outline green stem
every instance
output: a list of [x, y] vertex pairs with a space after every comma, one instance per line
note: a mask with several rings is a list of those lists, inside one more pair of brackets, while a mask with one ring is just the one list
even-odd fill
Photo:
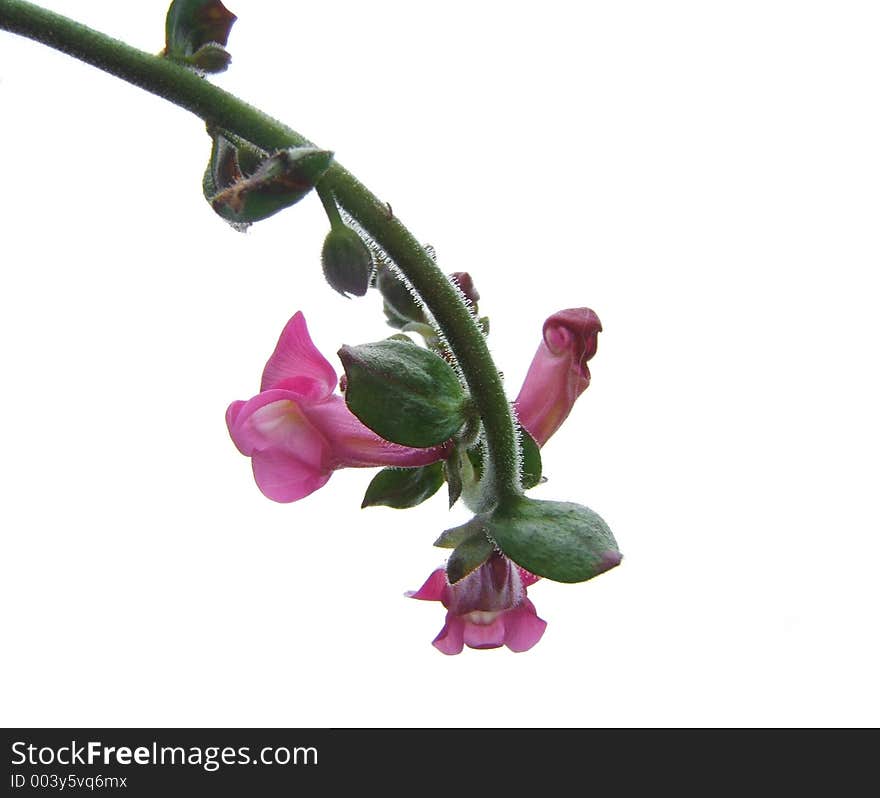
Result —
[[[394, 261], [427, 305], [455, 356], [483, 422], [486, 450], [486, 475], [499, 502], [521, 494], [519, 478], [519, 449], [508, 401], [484, 337], [460, 295], [414, 237], [390, 212], [389, 208], [339, 164], [334, 164], [320, 181], [321, 192], [332, 194], [343, 208], [369, 233]], [[0, 27], [60, 50], [185, 108], [205, 120], [233, 132], [267, 150], [312, 144], [297, 132], [172, 61], [139, 50], [67, 18], [21, 0], [0, 0]]]
[[316, 191], [324, 208], [331, 226], [334, 230], [346, 226], [340, 215], [336, 200], [332, 193], [323, 182], [316, 186]]

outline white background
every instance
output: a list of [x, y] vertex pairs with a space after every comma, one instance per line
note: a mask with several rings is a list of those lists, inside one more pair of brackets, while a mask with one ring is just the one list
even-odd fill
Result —
[[[404, 599], [444, 558], [430, 542], [467, 514], [438, 497], [414, 511], [358, 510], [370, 471], [338, 471], [324, 489], [298, 504], [277, 505], [262, 497], [224, 429], [225, 405], [257, 392], [261, 370], [286, 319], [301, 308], [322, 351], [386, 336], [377, 296], [347, 302], [324, 285], [318, 260], [326, 223], [315, 197], [240, 236], [213, 215], [199, 187], [210, 144], [199, 119], [41, 45], [0, 33], [0, 213], [3, 287], [0, 302], [2, 600], [1, 725], [458, 726], [876, 725], [880, 719], [878, 621], [878, 214], [880, 207], [878, 6], [870, 2], [317, 3], [229, 2], [240, 18], [230, 39], [233, 67], [215, 80], [335, 152], [420, 238], [435, 245], [444, 269], [471, 271], [492, 322], [491, 345], [514, 397], [537, 344], [543, 319], [560, 308], [589, 304], [604, 322], [591, 386], [543, 455], [548, 481], [534, 495], [589, 504], [610, 522], [626, 558], [621, 568], [579, 586], [540, 582], [529, 593], [549, 627], [532, 652], [470, 651], [447, 659], [429, 645], [444, 620], [441, 606]], [[165, 2], [47, 2], [49, 6], [155, 53], [162, 45]]]

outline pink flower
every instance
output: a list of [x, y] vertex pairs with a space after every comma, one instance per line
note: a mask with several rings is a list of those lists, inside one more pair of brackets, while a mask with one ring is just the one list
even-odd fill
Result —
[[449, 584], [444, 568], [436, 569], [419, 590], [406, 594], [411, 598], [441, 602], [447, 610], [445, 625], [432, 644], [443, 653], [450, 655], [461, 653], [465, 644], [474, 649], [496, 648], [505, 645], [514, 652], [528, 651], [541, 639], [547, 623], [538, 617], [534, 606], [526, 596], [527, 587], [539, 578], [520, 568], [500, 553], [493, 553], [487, 561], [455, 584]]
[[589, 385], [590, 373], [586, 363], [596, 352], [598, 334], [602, 329], [598, 316], [589, 308], [576, 308], [559, 311], [546, 320], [543, 327], [543, 339], [534, 357], [515, 404], [518, 419], [539, 446], [543, 446], [568, 416], [577, 398]]
[[[336, 468], [389, 466], [410, 467], [426, 465], [444, 458], [448, 453], [447, 445], [425, 449], [411, 448], [387, 442], [361, 423], [348, 409], [342, 396], [334, 393], [338, 380], [334, 369], [312, 343], [302, 312], [298, 312], [286, 325], [262, 375], [261, 392], [248, 401], [234, 401], [227, 410], [226, 419], [231, 437], [242, 454], [251, 457], [255, 479], [261, 491], [269, 498], [279, 502], [291, 502], [303, 498], [324, 485]], [[566, 418], [576, 399], [590, 383], [586, 361], [595, 354], [600, 323], [594, 311], [582, 308], [561, 311], [546, 319], [542, 339], [515, 404], [520, 423], [542, 447]]]
[[388, 466], [411, 467], [425, 465], [443, 458], [446, 448], [413, 449], [388, 442], [363, 425], [348, 409], [342, 396], [334, 393], [338, 378], [331, 364], [321, 355], [312, 342], [302, 313], [298, 312], [286, 325], [262, 375], [261, 392], [246, 402], [236, 400], [227, 409], [226, 420], [230, 435], [241, 453], [252, 458], [253, 473], [260, 490], [269, 498], [279, 502], [291, 502], [303, 498], [324, 485], [336, 468]]

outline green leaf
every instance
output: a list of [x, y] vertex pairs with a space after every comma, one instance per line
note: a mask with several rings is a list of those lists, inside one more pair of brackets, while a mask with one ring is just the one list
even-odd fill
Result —
[[560, 582], [581, 582], [592, 578], [619, 564], [621, 557], [615, 540], [606, 523], [590, 509], [574, 503], [536, 500], [520, 497], [511, 504], [497, 508], [485, 521], [489, 535], [504, 554], [531, 573]]
[[231, 29], [237, 18], [218, 0], [174, 0], [170, 5], [166, 18], [166, 45], [163, 55], [170, 59], [195, 68], [203, 72], [223, 72], [228, 66], [231, 58], [225, 49]]
[[355, 230], [342, 225], [332, 227], [325, 239], [322, 250], [322, 267], [325, 278], [330, 286], [343, 295], [365, 296], [369, 287], [373, 268], [373, 258], [370, 250]]
[[[315, 184], [329, 167], [334, 153], [310, 147], [297, 147], [278, 151], [263, 161], [250, 177], [244, 177], [219, 190], [210, 200], [215, 211], [226, 220], [236, 225], [244, 225], [264, 219], [297, 202], [313, 189]], [[221, 145], [217, 152], [221, 166], [225, 166], [224, 153]], [[212, 166], [217, 161], [212, 154]], [[229, 172], [233, 167], [225, 167]]]
[[446, 570], [448, 580], [452, 584], [457, 582], [483, 564], [492, 554], [495, 550], [495, 546], [488, 539], [484, 533], [480, 532], [462, 541], [455, 549], [447, 561]]
[[385, 439], [402, 445], [423, 448], [439, 445], [450, 439], [467, 420], [467, 398], [455, 372], [449, 364], [434, 353], [413, 344], [395, 340], [385, 340], [376, 343], [342, 347], [338, 353], [346, 373], [345, 399], [348, 406], [361, 422]]
[[437, 462], [426, 466], [405, 469], [385, 468], [375, 476], [368, 487], [362, 503], [362, 508], [373, 506], [386, 506], [398, 509], [415, 507], [435, 494], [443, 484], [444, 479], [442, 462]]

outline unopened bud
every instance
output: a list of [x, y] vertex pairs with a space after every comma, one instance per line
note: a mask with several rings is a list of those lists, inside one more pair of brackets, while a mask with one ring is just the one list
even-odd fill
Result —
[[239, 225], [262, 220], [299, 201], [311, 190], [330, 165], [334, 153], [310, 147], [301, 147], [282, 150], [267, 158], [250, 177], [244, 178], [223, 189], [209, 200], [217, 213], [231, 223]]
[[338, 353], [347, 377], [345, 399], [349, 408], [364, 424], [386, 440], [406, 446], [424, 448], [436, 446], [449, 440], [467, 421], [469, 413], [467, 397], [453, 368], [436, 354], [411, 342], [386, 340], [375, 343], [342, 347]]
[[372, 254], [358, 234], [347, 226], [339, 225], [330, 229], [325, 239], [322, 250], [322, 265], [324, 276], [332, 288], [343, 295], [364, 296], [369, 288], [373, 266]]
[[449, 275], [454, 284], [458, 286], [462, 293], [469, 302], [474, 313], [477, 313], [478, 303], [480, 296], [475, 287], [472, 278], [468, 272], [455, 272]]
[[200, 71], [214, 73], [224, 71], [229, 65], [231, 58], [225, 48], [231, 28], [237, 18], [218, 0], [173, 0], [166, 16], [166, 45], [163, 55], [167, 58]]

